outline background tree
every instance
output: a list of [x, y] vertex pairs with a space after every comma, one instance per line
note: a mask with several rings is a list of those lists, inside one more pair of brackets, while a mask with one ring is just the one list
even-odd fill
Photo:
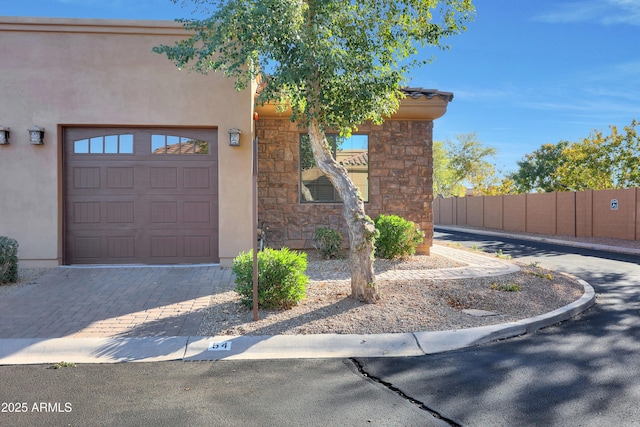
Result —
[[563, 162], [559, 164], [555, 173], [556, 178], [564, 191], [580, 191], [590, 189], [597, 190], [614, 188], [612, 169], [615, 161], [615, 153], [608, 151], [609, 143], [602, 133], [595, 131], [590, 137], [578, 142], [571, 143], [562, 150]]
[[378, 124], [397, 110], [402, 96], [400, 88], [406, 84], [408, 71], [427, 62], [416, 58], [419, 47], [430, 46], [443, 47], [443, 38], [462, 32], [474, 9], [470, 0], [220, 0], [195, 2], [203, 6], [212, 5], [213, 14], [205, 20], [189, 19], [181, 21], [192, 36], [171, 46], [157, 46], [154, 51], [163, 53], [179, 67], [189, 66], [200, 72], [221, 71], [234, 79], [237, 89], [245, 89], [255, 78], [265, 84], [258, 96], [258, 103], [275, 102], [282, 110], [291, 107], [291, 119], [307, 129], [315, 162], [337, 190], [344, 203], [344, 216], [348, 226], [350, 243], [352, 296], [371, 304], [379, 299], [373, 268], [375, 230], [373, 222], [365, 213], [363, 201], [344, 167], [337, 163], [328, 147], [325, 130], [338, 129], [343, 136], [348, 135], [361, 123], [368, 121]]
[[509, 176], [501, 177], [495, 175], [490, 177], [487, 181], [483, 183], [475, 189], [475, 193], [479, 195], [492, 196], [511, 194], [516, 193], [515, 183]]
[[640, 138], [638, 134], [638, 129], [640, 122], [634, 119], [630, 125], [624, 127], [624, 134], [619, 134], [615, 126], [610, 127], [612, 131], [610, 136], [611, 142], [611, 149], [616, 153], [617, 157], [614, 169], [614, 181], [617, 188], [621, 188], [640, 187]]
[[617, 126], [610, 126], [610, 135], [605, 135], [600, 131], [593, 131], [590, 136], [565, 148], [563, 154], [566, 159], [565, 163], [559, 167], [557, 174], [568, 189], [578, 191], [590, 189], [595, 190], [636, 187], [640, 185], [640, 140], [637, 133], [638, 122], [634, 120], [631, 125], [624, 127], [624, 133], [619, 133]]
[[558, 175], [557, 171], [566, 161], [563, 154], [564, 150], [570, 143], [566, 141], [562, 141], [556, 144], [544, 144], [537, 150], [532, 153], [526, 155], [522, 161], [517, 162], [519, 168], [516, 172], [509, 175], [509, 178], [513, 180], [516, 192], [521, 193], [525, 193], [533, 191], [542, 192], [565, 191], [566, 187]]
[[456, 171], [452, 169], [451, 162], [450, 153], [448, 149], [448, 140], [446, 147], [444, 142], [440, 141], [433, 141], [433, 194], [437, 197], [452, 197], [450, 196], [463, 197], [466, 193], [466, 187], [456, 178]]
[[476, 133], [456, 135], [456, 142], [447, 141], [443, 142], [434, 142], [433, 146], [434, 168], [434, 195], [443, 197], [458, 196], [464, 196], [467, 191], [467, 185], [471, 187], [475, 194], [485, 194], [490, 191], [496, 191], [500, 184], [494, 165], [490, 160], [496, 153], [495, 148], [484, 146], [478, 139]]
[[595, 129], [589, 137], [574, 143], [563, 141], [556, 144], [545, 144], [533, 153], [526, 155], [523, 161], [518, 162], [519, 170], [509, 176], [515, 183], [518, 192], [529, 192], [534, 190], [539, 192], [597, 190], [640, 186], [640, 141], [637, 130], [640, 123], [635, 120], [628, 126], [624, 127], [624, 132], [620, 133], [616, 126], [611, 126], [609, 136]]

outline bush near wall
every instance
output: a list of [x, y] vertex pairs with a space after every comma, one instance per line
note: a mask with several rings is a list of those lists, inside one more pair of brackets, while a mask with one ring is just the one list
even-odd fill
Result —
[[375, 242], [375, 255], [382, 258], [389, 259], [401, 258], [414, 255], [416, 251], [417, 246], [424, 241], [424, 232], [413, 222], [396, 215], [380, 215], [375, 220], [375, 227], [379, 232], [379, 236]]
[[11, 282], [16, 282], [18, 279], [18, 258], [17, 253], [18, 249], [18, 245], [17, 241], [5, 236], [0, 236], [0, 284]]
[[317, 227], [314, 238], [316, 248], [321, 254], [324, 259], [332, 259], [339, 258], [342, 245], [343, 237], [340, 231], [327, 227]]
[[[306, 296], [306, 287], [310, 278], [304, 274], [307, 267], [307, 254], [284, 248], [280, 250], [268, 248], [258, 253], [258, 308], [288, 309], [294, 306]], [[240, 295], [241, 301], [247, 307], [253, 307], [253, 251], [243, 252], [233, 260], [232, 270], [235, 274], [236, 291]]]

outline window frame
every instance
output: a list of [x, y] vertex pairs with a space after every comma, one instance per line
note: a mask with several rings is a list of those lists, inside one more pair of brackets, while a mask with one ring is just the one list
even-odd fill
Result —
[[134, 155], [135, 148], [134, 137], [133, 133], [120, 133], [116, 134], [102, 135], [78, 139], [72, 141], [73, 155], [102, 155], [106, 156], [113, 155], [126, 155], [124, 156]]
[[[299, 133], [299, 157], [298, 161], [299, 173], [299, 190], [298, 188], [299, 203], [304, 204], [342, 204], [343, 202], [333, 184], [329, 181], [332, 191], [332, 200], [306, 200], [303, 195], [303, 187], [307, 187], [303, 185], [303, 174], [307, 169], [303, 169], [303, 144], [304, 138], [308, 138], [307, 133]], [[359, 136], [366, 137], [366, 148], [363, 152], [367, 154], [366, 173], [366, 188], [361, 188], [355, 180], [354, 183], [359, 190], [366, 204], [370, 199], [370, 170], [368, 158], [370, 150], [369, 141], [370, 137], [369, 133], [355, 133], [351, 136]], [[333, 143], [330, 142], [333, 148], [332, 156], [337, 160], [338, 148], [338, 142], [339, 134], [335, 133], [326, 134], [327, 139], [332, 139]], [[353, 174], [358, 172], [350, 171], [348, 166], [344, 165], [350, 177], [353, 181]], [[315, 180], [322, 178], [328, 180], [325, 174], [320, 171], [320, 175]], [[311, 168], [318, 168], [314, 160], [314, 166]]]
[[[175, 134], [163, 133], [153, 133], [151, 136], [151, 155], [165, 155], [169, 156], [182, 155], [209, 155], [211, 150], [211, 145], [210, 141], [201, 140]], [[206, 150], [201, 151], [197, 148], [200, 147], [206, 147]], [[177, 147], [177, 149], [170, 147]], [[188, 147], [185, 149], [182, 147]]]

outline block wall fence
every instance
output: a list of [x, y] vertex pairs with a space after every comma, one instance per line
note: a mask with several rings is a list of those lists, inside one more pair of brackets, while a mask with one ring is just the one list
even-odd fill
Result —
[[564, 236], [612, 238], [630, 240], [640, 240], [640, 188], [629, 189], [571, 192], [540, 193], [496, 196], [472, 196], [460, 198], [438, 198], [433, 201], [434, 225], [455, 225], [476, 227], [506, 231]]

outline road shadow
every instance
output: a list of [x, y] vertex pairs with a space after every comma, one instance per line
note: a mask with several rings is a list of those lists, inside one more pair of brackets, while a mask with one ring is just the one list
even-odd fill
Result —
[[488, 236], [464, 232], [437, 231], [437, 227], [434, 236], [434, 240], [468, 248], [479, 246], [487, 253], [496, 253], [500, 251], [504, 254], [516, 258], [525, 256], [534, 257], [559, 256], [569, 254], [592, 257], [640, 265], [640, 257], [636, 255], [603, 250], [585, 249], [568, 245], [564, 245], [498, 236]]
[[640, 348], [640, 271], [638, 258], [619, 254], [454, 232], [446, 236], [438, 235], [437, 239], [460, 243], [464, 246], [481, 241], [486, 252], [499, 249], [514, 256], [554, 256], [572, 260], [572, 255], [586, 255], [606, 262], [587, 262], [566, 267], [575, 275], [589, 282], [597, 291], [597, 304], [589, 310], [565, 322], [519, 337], [447, 353], [399, 359], [358, 359], [367, 374], [392, 385], [408, 396], [437, 411], [447, 418], [465, 426], [506, 425], [531, 426], [588, 426], [622, 424], [635, 425], [638, 421], [636, 392], [640, 387], [638, 355]]

